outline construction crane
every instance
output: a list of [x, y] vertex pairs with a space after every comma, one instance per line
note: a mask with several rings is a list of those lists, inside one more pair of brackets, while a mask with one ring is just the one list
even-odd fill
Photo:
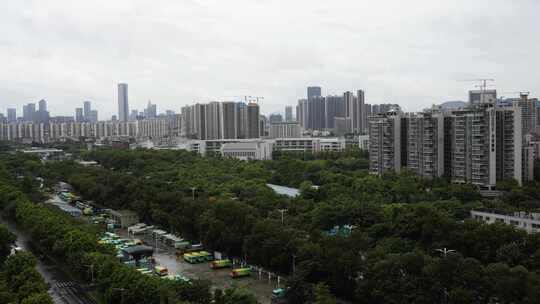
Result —
[[529, 96], [530, 94], [530, 92], [526, 91], [516, 91], [514, 92], [501, 92], [501, 94], [519, 94], [520, 97]]
[[488, 86], [492, 86], [487, 84], [489, 83], [487, 82], [494, 82], [495, 80], [496, 79], [488, 78], [478, 78], [474, 79], [467, 79], [462, 81], [479, 82], [481, 84], [474, 86], [480, 88], [482, 92], [485, 92]]

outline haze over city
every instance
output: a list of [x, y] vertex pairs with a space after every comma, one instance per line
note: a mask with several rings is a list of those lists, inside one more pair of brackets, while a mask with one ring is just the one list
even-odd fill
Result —
[[143, 108], [150, 99], [162, 109], [179, 111], [183, 105], [214, 100], [230, 100], [239, 95], [265, 96], [260, 112], [269, 113], [283, 110], [284, 105], [295, 105], [298, 99], [305, 97], [305, 86], [322, 85], [324, 95], [359, 89], [365, 90], [367, 103], [399, 103], [405, 111], [416, 111], [435, 103], [451, 100], [466, 100], [466, 91], [477, 83], [462, 80], [481, 77], [495, 78], [499, 92], [524, 90], [538, 93], [540, 70], [530, 68], [539, 65], [540, 42], [537, 38], [539, 1], [380, 1], [376, 2], [340, 1], [336, 3], [325, 1], [159, 1], [97, 1], [16, 1], [0, 11], [3, 22], [0, 33], [0, 113], [11, 107], [21, 108], [23, 104], [47, 99], [51, 113], [73, 115], [73, 108], [89, 99], [105, 118], [117, 112], [117, 82], [130, 83], [130, 102], [133, 108]]

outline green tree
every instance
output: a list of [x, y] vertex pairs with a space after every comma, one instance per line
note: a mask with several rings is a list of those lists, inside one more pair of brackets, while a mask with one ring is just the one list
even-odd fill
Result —
[[328, 287], [325, 283], [317, 283], [319, 284], [315, 285], [314, 291], [315, 299], [315, 304], [335, 304], [337, 303], [336, 299], [331, 293]]

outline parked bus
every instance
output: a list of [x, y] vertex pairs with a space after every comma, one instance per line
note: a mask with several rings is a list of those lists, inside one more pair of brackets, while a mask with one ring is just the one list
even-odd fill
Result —
[[168, 269], [166, 267], [160, 266], [155, 266], [154, 268], [156, 275], [160, 276], [160, 277], [169, 275], [168, 274]]
[[224, 259], [222, 260], [217, 260], [210, 262], [210, 268], [213, 269], [219, 269], [232, 267], [232, 263], [230, 259]]
[[233, 278], [238, 278], [250, 276], [251, 272], [251, 269], [249, 268], [236, 268], [238, 269], [233, 269], [230, 274], [230, 277]]

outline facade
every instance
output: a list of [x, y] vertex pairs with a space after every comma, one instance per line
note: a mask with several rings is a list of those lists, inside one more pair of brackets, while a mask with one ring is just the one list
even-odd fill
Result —
[[367, 113], [365, 108], [364, 95], [364, 91], [358, 90], [356, 97], [352, 92], [345, 92], [343, 97], [345, 104], [345, 117], [350, 118], [350, 133], [363, 134], [367, 131], [367, 121], [364, 120], [367, 119]]
[[238, 138], [238, 128], [239, 128], [238, 124], [239, 108], [237, 102], [222, 102], [220, 105], [220, 109], [221, 117], [220, 121], [221, 127], [221, 134], [223, 139], [234, 139]]
[[221, 146], [221, 155], [224, 157], [234, 158], [242, 160], [272, 160], [272, 142], [264, 141], [260, 141], [238, 142], [232, 142], [226, 143]]
[[258, 138], [264, 134], [265, 130], [261, 123], [258, 104], [254, 103], [246, 104], [242, 102], [213, 102], [206, 104], [198, 104], [182, 107], [183, 127], [182, 135], [192, 139], [209, 140], [229, 139]]
[[368, 151], [369, 149], [369, 135], [360, 135], [359, 137], [358, 135], [359, 144], [359, 148], [362, 150]]
[[497, 100], [497, 94], [496, 90], [473, 90], [469, 91], [469, 102], [471, 105], [476, 104], [491, 103], [495, 103]]
[[513, 179], [520, 184], [533, 178], [534, 147], [524, 145], [522, 108], [518, 102], [510, 106], [498, 106], [492, 103], [477, 103], [462, 109], [446, 111], [429, 111], [413, 114], [403, 114], [399, 112], [392, 112], [370, 116], [369, 131], [370, 170], [374, 174], [380, 174], [391, 171], [399, 172], [403, 166], [426, 178], [446, 176], [454, 183], [471, 183], [482, 189], [492, 189], [498, 181]]
[[325, 127], [327, 130], [331, 130], [335, 129], [335, 117], [345, 117], [345, 104], [342, 96], [327, 96], [325, 99]]
[[305, 152], [316, 153], [324, 151], [335, 152], [342, 152], [345, 148], [345, 140], [338, 138], [279, 138], [275, 139], [274, 150], [278, 151], [293, 152]]
[[444, 172], [444, 118], [443, 114], [421, 113], [410, 115], [404, 120], [407, 124], [407, 167], [418, 175], [431, 178], [443, 176]]
[[334, 135], [339, 136], [343, 136], [351, 132], [350, 128], [351, 122], [350, 123], [350, 118], [346, 117], [335, 117], [334, 120], [334, 130], [333, 128]]
[[282, 122], [278, 123], [271, 123], [270, 126], [269, 137], [272, 138], [297, 138], [301, 137], [301, 128], [299, 123], [295, 122]]
[[128, 89], [128, 85], [124, 83], [120, 83], [119, 85], [118, 83], [118, 117], [119, 121], [123, 122], [127, 122], [129, 119], [129, 114]]
[[292, 106], [286, 106], [285, 109], [285, 122], [292, 122], [293, 120], [293, 110]]
[[34, 103], [30, 103], [28, 104], [23, 106], [23, 121], [29, 122], [34, 121], [35, 117], [36, 108]]
[[499, 222], [514, 226], [518, 229], [524, 230], [528, 233], [536, 233], [540, 232], [540, 213], [534, 213], [518, 212], [510, 214], [506, 214], [489, 210], [471, 210], [471, 218], [481, 221], [488, 224], [491, 224]]
[[259, 105], [256, 103], [250, 103], [247, 105], [246, 112], [246, 138], [248, 139], [259, 138], [261, 133], [260, 128], [260, 112]]
[[403, 130], [406, 130], [406, 126], [402, 124], [403, 119], [401, 113], [390, 113], [371, 117], [369, 124], [369, 149], [370, 173], [381, 175], [386, 172], [399, 172], [402, 167], [406, 165], [402, 157], [407, 151], [406, 146], [402, 140], [402, 136]]
[[84, 120], [84, 115], [83, 108], [76, 108], [75, 111], [75, 121], [78, 122], [83, 122]]
[[83, 114], [86, 120], [89, 120], [90, 115], [91, 115], [90, 113], [92, 109], [91, 108], [91, 101], [84, 101], [83, 104]]
[[308, 100], [316, 97], [321, 97], [322, 95], [322, 91], [321, 87], [316, 86], [312, 86], [307, 88], [307, 98]]
[[12, 123], [17, 121], [17, 117], [16, 110], [15, 108], [8, 108], [7, 111], [7, 121], [8, 123]]
[[82, 138], [95, 139], [99, 139], [123, 137], [130, 137], [138, 139], [151, 138], [149, 139], [169, 138], [178, 135], [181, 131], [181, 117], [180, 115], [170, 118], [163, 118], [148, 120], [143, 119], [131, 122], [124, 123], [116, 121], [102, 121], [95, 123], [85, 121], [79, 122], [75, 122], [72, 120], [52, 120], [47, 123], [21, 122], [19, 123], [0, 123], [0, 140], [43, 143], [58, 142], [68, 140], [73, 140], [77, 141]]

